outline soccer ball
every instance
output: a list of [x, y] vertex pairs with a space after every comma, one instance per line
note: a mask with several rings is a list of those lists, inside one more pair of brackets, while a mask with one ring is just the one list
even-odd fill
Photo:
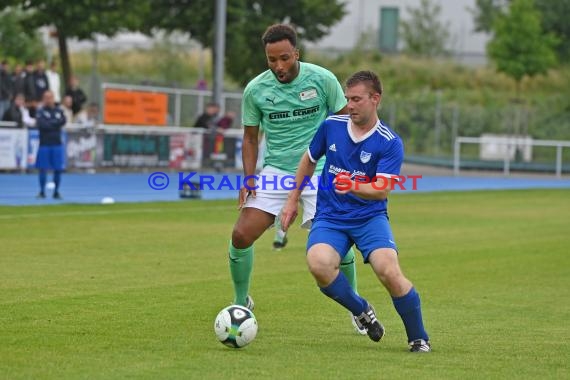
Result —
[[253, 313], [245, 307], [238, 305], [230, 305], [219, 312], [215, 320], [214, 327], [215, 333], [219, 341], [225, 345], [232, 348], [240, 348], [245, 346], [252, 342], [256, 336], [258, 328], [257, 322]]

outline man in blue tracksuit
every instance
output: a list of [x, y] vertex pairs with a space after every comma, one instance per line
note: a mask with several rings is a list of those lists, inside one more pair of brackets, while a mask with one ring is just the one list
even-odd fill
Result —
[[62, 110], [56, 106], [53, 92], [47, 90], [42, 97], [43, 104], [36, 114], [36, 124], [39, 131], [40, 144], [36, 160], [36, 166], [39, 170], [40, 191], [37, 198], [45, 198], [45, 189], [48, 169], [54, 171], [53, 179], [55, 186], [53, 197], [55, 199], [61, 199], [59, 192], [59, 187], [61, 179], [61, 174], [65, 167], [65, 150], [62, 143], [61, 134], [62, 127], [66, 124], [66, 119]]

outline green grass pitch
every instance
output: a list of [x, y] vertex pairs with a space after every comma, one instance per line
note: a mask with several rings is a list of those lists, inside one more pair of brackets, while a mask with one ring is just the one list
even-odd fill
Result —
[[296, 379], [497, 378], [569, 378], [570, 304], [570, 194], [569, 190], [536, 191], [394, 194], [390, 200], [391, 220], [400, 251], [401, 265], [422, 296], [424, 319], [433, 343], [433, 353], [425, 355], [408, 354], [404, 329], [385, 290], [380, 286], [370, 268], [358, 261], [359, 292], [373, 303], [388, 332], [380, 344], [354, 334], [346, 311], [319, 292], [306, 268], [303, 252], [307, 234], [296, 225], [290, 235], [289, 246], [281, 252], [270, 251], [272, 232], [265, 234], [257, 244], [251, 295], [255, 298], [259, 331], [256, 340], [243, 350], [232, 350], [217, 342], [212, 325], [217, 312], [230, 303], [232, 296], [226, 249], [237, 211], [234, 201], [187, 201], [159, 203], [41, 207], [0, 207], [0, 379]]

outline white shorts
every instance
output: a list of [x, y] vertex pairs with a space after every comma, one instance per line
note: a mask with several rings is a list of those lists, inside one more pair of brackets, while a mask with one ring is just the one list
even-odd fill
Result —
[[[258, 176], [256, 183], [258, 187], [256, 190], [256, 198], [248, 197], [244, 207], [250, 207], [259, 209], [278, 217], [287, 200], [288, 194], [294, 182], [294, 175], [289, 174], [273, 167], [265, 167]], [[300, 198], [303, 209], [303, 215], [301, 227], [309, 229], [315, 214], [316, 208], [318, 181], [318, 177], [314, 175], [311, 179], [312, 186], [306, 186], [306, 188], [302, 193]]]

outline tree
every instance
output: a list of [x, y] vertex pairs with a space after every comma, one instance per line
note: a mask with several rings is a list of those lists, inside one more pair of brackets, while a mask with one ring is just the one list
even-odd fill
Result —
[[450, 26], [449, 22], [443, 23], [439, 20], [441, 15], [441, 5], [432, 3], [430, 0], [421, 0], [420, 4], [418, 8], [406, 7], [406, 11], [409, 13], [409, 19], [401, 21], [402, 38], [405, 44], [405, 52], [415, 55], [429, 57], [441, 56], [447, 54], [447, 46], [450, 40]]
[[570, 60], [570, 24], [569, 20], [570, 10], [570, 1], [566, 0], [537, 0], [536, 2], [537, 8], [542, 12], [542, 25], [544, 30], [553, 34], [557, 37], [560, 43], [557, 46], [557, 51], [558, 55], [561, 60]]
[[487, 47], [489, 56], [495, 61], [498, 71], [506, 74], [515, 80], [516, 84], [517, 98], [520, 90], [520, 83], [525, 76], [532, 77], [538, 74], [543, 74], [556, 63], [555, 48], [557, 41], [553, 35], [544, 33], [541, 27], [540, 13], [534, 6], [533, 0], [513, 0], [510, 5], [507, 13], [502, 13], [498, 15], [493, 25], [494, 36]]
[[[227, 7], [226, 48], [225, 62], [226, 72], [235, 80], [243, 85], [260, 72], [267, 68], [265, 56], [261, 42], [261, 36], [268, 25], [280, 22], [287, 22], [296, 25], [300, 40], [315, 41], [329, 33], [330, 27], [342, 19], [345, 13], [343, 3], [338, 0], [291, 0], [287, 1], [277, 0], [228, 0]], [[215, 29], [215, 0], [155, 0], [145, 21], [145, 32], [151, 34], [155, 29], [176, 30], [187, 32], [205, 47], [214, 47]]]
[[[570, 59], [570, 24], [567, 17], [570, 13], [570, 1], [566, 0], [535, 0], [536, 7], [542, 14], [542, 18], [541, 22], [543, 30], [554, 34], [560, 41], [557, 47], [557, 55], [563, 60]], [[475, 27], [475, 31], [481, 32], [492, 33], [494, 20], [501, 14], [505, 13], [512, 0], [476, 0], [475, 7], [470, 10], [474, 18]]]
[[134, 3], [128, 0], [29, 0], [25, 1], [11, 1], [13, 6], [18, 6], [24, 13], [23, 25], [30, 30], [34, 30], [42, 26], [53, 26], [56, 31], [58, 41], [59, 51], [65, 85], [67, 86], [72, 73], [67, 45], [67, 38], [74, 37], [81, 39], [92, 39], [96, 33], [112, 36], [121, 30], [136, 30], [140, 28], [142, 17], [147, 11], [149, 3], [144, 1]]
[[483, 32], [490, 33], [493, 27], [493, 24], [498, 15], [502, 13], [504, 9], [508, 6], [510, 0], [475, 0], [475, 8], [468, 8], [468, 11], [473, 15], [476, 32]]
[[36, 30], [25, 29], [20, 22], [23, 16], [18, 10], [9, 8], [0, 12], [0, 58], [9, 57], [21, 62], [29, 60], [36, 60], [45, 56], [45, 49], [42, 43], [41, 39]]

